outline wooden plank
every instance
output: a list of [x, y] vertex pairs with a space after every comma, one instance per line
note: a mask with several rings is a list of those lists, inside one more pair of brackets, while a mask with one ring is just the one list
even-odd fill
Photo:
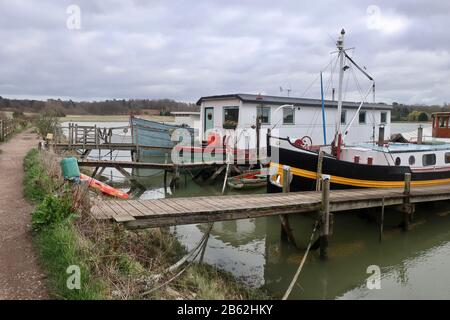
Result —
[[149, 208], [146, 206], [145, 206], [137, 200], [132, 200], [127, 202], [141, 212], [142, 214], [142, 216], [147, 216], [157, 214], [159, 210], [159, 207], [156, 211], [154, 208]]
[[114, 214], [112, 216], [113, 219], [118, 222], [122, 222], [135, 220], [136, 219], [127, 212], [113, 200], [109, 200], [111, 201], [105, 201], [105, 205], [106, 203], [114, 212]]
[[157, 210], [157, 213], [155, 213], [159, 215], [164, 214], [180, 212], [168, 206], [163, 203], [157, 199], [153, 199], [155, 200], [148, 200], [142, 201], [144, 200], [139, 200], [139, 202], [148, 208], [152, 207], [152, 208]]
[[120, 206], [128, 213], [133, 217], [142, 216], [143, 214], [138, 210], [126, 201], [115, 200], [116, 204], [117, 204]]
[[160, 207], [156, 206], [153, 202], [153, 200], [136, 200], [132, 203], [136, 206], [141, 206], [139, 207], [143, 209], [140, 211], [144, 210], [148, 213], [144, 214], [147, 216], [159, 215], [164, 213], [164, 212]]
[[97, 204], [95, 204], [91, 206], [91, 211], [90, 211], [93, 217], [100, 220], [104, 219], [108, 219], [109, 218], [105, 215], [103, 213]]

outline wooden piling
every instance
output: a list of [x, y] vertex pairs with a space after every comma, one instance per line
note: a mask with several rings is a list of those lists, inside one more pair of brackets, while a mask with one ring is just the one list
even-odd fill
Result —
[[4, 136], [4, 120], [0, 120], [0, 142], [3, 142], [5, 137]]
[[321, 184], [322, 168], [324, 153], [323, 151], [319, 151], [319, 153], [317, 167], [316, 187], [316, 191], [321, 191], [322, 187]]
[[326, 260], [328, 257], [329, 231], [330, 229], [330, 215], [329, 204], [330, 182], [330, 175], [322, 175], [322, 193], [321, 214], [322, 222], [320, 236], [320, 255], [321, 259]]

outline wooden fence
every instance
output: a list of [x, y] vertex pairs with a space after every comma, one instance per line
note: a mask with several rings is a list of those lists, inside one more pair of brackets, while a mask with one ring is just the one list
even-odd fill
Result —
[[17, 126], [15, 125], [17, 124], [14, 120], [10, 119], [2, 119], [4, 120], [0, 120], [0, 142], [4, 142], [7, 138], [13, 134]]

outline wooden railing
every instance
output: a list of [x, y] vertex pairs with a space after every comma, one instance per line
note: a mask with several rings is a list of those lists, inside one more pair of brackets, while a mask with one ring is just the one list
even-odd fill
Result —
[[7, 138], [13, 134], [17, 126], [15, 121], [11, 119], [2, 119], [4, 120], [0, 120], [0, 142], [4, 142]]

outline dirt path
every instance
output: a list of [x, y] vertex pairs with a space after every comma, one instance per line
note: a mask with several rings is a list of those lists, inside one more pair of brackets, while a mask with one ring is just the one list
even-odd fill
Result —
[[44, 284], [45, 280], [43, 275], [38, 266], [37, 259], [33, 246], [30, 231], [30, 214], [33, 207], [24, 199], [22, 191], [24, 174], [22, 165], [24, 156], [30, 148], [37, 146], [38, 141], [35, 135], [27, 131], [14, 137], [8, 142], [0, 145], [0, 270], [0, 299], [43, 299], [48, 298], [47, 291]]

